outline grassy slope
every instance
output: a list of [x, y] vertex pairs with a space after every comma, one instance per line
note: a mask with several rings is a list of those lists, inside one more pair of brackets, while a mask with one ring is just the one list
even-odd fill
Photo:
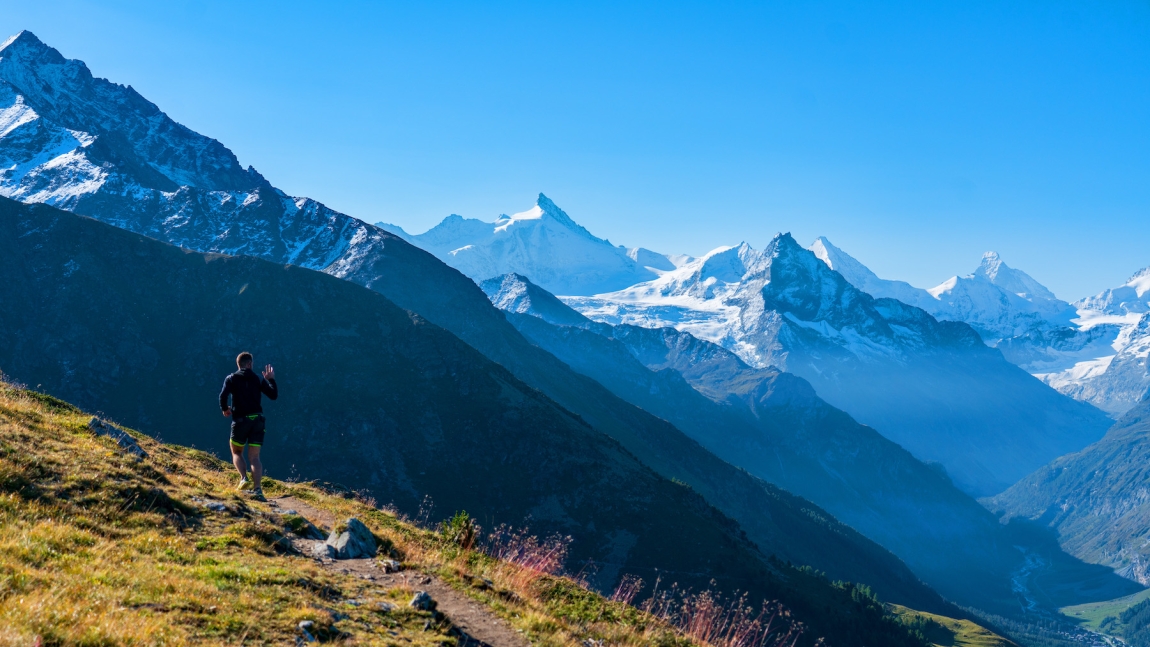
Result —
[[959, 620], [933, 614], [916, 611], [897, 605], [892, 606], [898, 616], [918, 627], [930, 643], [939, 647], [1015, 647], [1015, 643], [1011, 642], [976, 624], [967, 620]]
[[[31, 645], [38, 635], [46, 645], [81, 645], [218, 643], [283, 644], [295, 641], [297, 622], [311, 620], [326, 633], [343, 632], [355, 644], [453, 645], [447, 623], [406, 607], [411, 589], [385, 589], [367, 581], [322, 570], [315, 561], [276, 550], [285, 523], [268, 505], [235, 496], [230, 465], [197, 450], [158, 443], [140, 434], [132, 433], [151, 456], [140, 463], [124, 454], [111, 440], [95, 436], [85, 426], [90, 416], [52, 397], [0, 385], [0, 645]], [[516, 592], [518, 600], [465, 590], [541, 645], [576, 645], [586, 638], [608, 638], [612, 644], [683, 643], [664, 626], [628, 607], [608, 602], [566, 580], [548, 577], [524, 578], [517, 568], [473, 554], [461, 556], [431, 533], [406, 525], [391, 515], [309, 485], [267, 481], [268, 495], [291, 494], [342, 517], [359, 516], [411, 568], [438, 574], [451, 583], [462, 583], [464, 574], [494, 579], [497, 590]], [[215, 513], [204, 510], [192, 497], [223, 499], [233, 513]], [[373, 610], [371, 603], [386, 601], [399, 607], [388, 614]], [[347, 617], [334, 623], [332, 611]]]
[[1150, 598], [1150, 589], [1132, 595], [1107, 601], [1065, 607], [1060, 610], [1063, 614], [1080, 621], [1084, 627], [1117, 636], [1121, 636], [1122, 624], [1116, 621], [1105, 628], [1101, 626], [1104, 620], [1111, 618], [1117, 620], [1124, 611], [1145, 600]]
[[284, 396], [271, 407], [271, 438], [264, 450], [273, 475], [294, 473], [348, 484], [414, 513], [424, 492], [433, 495], [439, 518], [465, 508], [489, 528], [501, 522], [519, 524], [529, 517], [533, 532], [571, 534], [573, 562], [591, 559], [603, 566], [596, 585], [610, 591], [621, 574], [638, 574], [653, 583], [656, 572], [684, 586], [748, 591], [752, 598], [781, 599], [821, 636], [887, 636], [888, 624], [845, 590], [811, 574], [767, 562], [736, 526], [690, 489], [661, 478], [619, 446], [444, 331], [396, 307], [380, 295], [320, 273], [248, 258], [198, 255], [46, 206], [26, 206], [0, 199], [0, 269], [11, 279], [0, 284], [0, 366], [17, 378], [170, 440], [223, 451], [226, 424], [213, 403], [221, 376], [228, 371], [237, 348], [247, 346], [262, 360], [278, 363]]

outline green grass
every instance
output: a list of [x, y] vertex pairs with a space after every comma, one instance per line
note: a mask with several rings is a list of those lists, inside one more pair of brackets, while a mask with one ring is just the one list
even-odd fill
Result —
[[1120, 637], [1122, 628], [1119, 618], [1123, 611], [1150, 597], [1150, 588], [1135, 594], [1111, 600], [1065, 607], [1060, 609], [1061, 613], [1079, 622], [1083, 627], [1103, 633]]
[[[33, 645], [294, 644], [300, 621], [311, 620], [321, 638], [357, 645], [451, 646], [457, 643], [446, 618], [406, 607], [413, 591], [406, 586], [387, 587], [323, 570], [316, 562], [284, 550], [286, 532], [304, 529], [306, 521], [297, 515], [279, 516], [269, 505], [237, 495], [231, 466], [202, 451], [160, 443], [129, 429], [150, 457], [141, 462], [125, 454], [111, 441], [87, 430], [88, 415], [57, 399], [0, 384], [0, 647]], [[355, 515], [371, 529], [386, 554], [419, 571], [435, 574], [487, 607], [541, 647], [576, 647], [591, 637], [619, 646], [692, 645], [667, 625], [627, 605], [612, 602], [569, 579], [531, 572], [460, 546], [458, 533], [445, 535], [416, 528], [389, 513], [312, 485], [264, 480], [268, 496], [291, 494], [343, 520]], [[208, 511], [200, 504], [205, 498], [224, 502], [227, 512]], [[398, 607], [388, 612], [375, 611], [384, 600]]]
[[916, 611], [897, 605], [890, 605], [894, 612], [905, 622], [919, 629], [931, 644], [941, 647], [1016, 647], [1015, 644], [968, 620], [959, 620], [928, 613]]
[[[279, 545], [286, 524], [265, 505], [248, 503], [232, 494], [232, 477], [225, 464], [199, 452], [160, 444], [137, 435], [151, 457], [140, 463], [122, 453], [111, 440], [93, 435], [85, 426], [89, 417], [56, 399], [0, 385], [0, 645], [293, 644], [301, 621], [313, 620], [318, 635], [363, 645], [404, 643], [424, 647], [454, 643], [445, 626], [430, 614], [403, 607], [386, 615], [344, 601], [353, 598], [368, 602], [409, 595], [324, 571], [313, 561], [285, 554]], [[227, 513], [206, 512], [191, 497], [222, 498], [232, 509]], [[268, 492], [283, 493], [289, 488], [273, 481]]]

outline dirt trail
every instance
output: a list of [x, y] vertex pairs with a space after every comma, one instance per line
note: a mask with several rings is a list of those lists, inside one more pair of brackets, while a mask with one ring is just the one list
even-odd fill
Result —
[[[529, 647], [529, 642], [504, 621], [493, 614], [488, 608], [457, 591], [438, 578], [415, 571], [388, 573], [373, 559], [329, 560], [320, 560], [322, 567], [333, 572], [352, 575], [386, 587], [406, 586], [416, 591], [426, 591], [437, 602], [437, 610], [444, 614], [462, 634], [459, 641], [460, 647]], [[269, 505], [281, 512], [292, 509], [327, 534], [336, 523], [336, 519], [330, 512], [317, 508], [298, 498], [286, 496], [267, 500]], [[302, 554], [309, 555], [315, 540], [297, 539], [293, 543]]]

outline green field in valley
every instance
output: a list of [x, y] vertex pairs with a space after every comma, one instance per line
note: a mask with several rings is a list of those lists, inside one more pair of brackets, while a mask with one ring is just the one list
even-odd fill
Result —
[[908, 623], [917, 628], [930, 643], [939, 647], [1016, 647], [1014, 643], [968, 620], [961, 620], [913, 610], [899, 605], [890, 605], [894, 613]]
[[1121, 624], [1119, 619], [1123, 611], [1150, 597], [1150, 588], [1135, 594], [1111, 600], [1065, 607], [1059, 609], [1063, 614], [1081, 622], [1082, 627], [1112, 635], [1121, 635]]

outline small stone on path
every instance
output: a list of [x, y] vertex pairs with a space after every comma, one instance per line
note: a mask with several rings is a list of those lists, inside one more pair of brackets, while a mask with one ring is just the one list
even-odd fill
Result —
[[413, 597], [409, 604], [410, 607], [418, 610], [429, 611], [434, 609], [436, 604], [433, 598], [425, 591], [418, 591]]
[[347, 519], [346, 528], [342, 533], [337, 533], [334, 529], [325, 543], [335, 550], [335, 557], [339, 559], [355, 559], [375, 557], [378, 551], [375, 539], [370, 530], [360, 521], [354, 517]]

